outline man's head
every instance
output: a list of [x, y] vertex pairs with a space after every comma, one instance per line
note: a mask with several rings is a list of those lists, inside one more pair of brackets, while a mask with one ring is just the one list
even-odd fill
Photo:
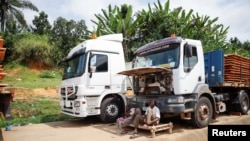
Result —
[[156, 103], [154, 99], [151, 99], [149, 103], [149, 105], [152, 109], [154, 107]]

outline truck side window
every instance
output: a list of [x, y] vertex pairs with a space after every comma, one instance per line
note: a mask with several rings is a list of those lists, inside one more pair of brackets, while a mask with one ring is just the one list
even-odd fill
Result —
[[108, 70], [108, 59], [107, 55], [98, 54], [94, 54], [91, 58], [90, 61], [92, 72], [107, 72]]
[[197, 64], [198, 60], [197, 52], [197, 48], [193, 46], [192, 49], [192, 56], [190, 57], [186, 57], [185, 53], [184, 55], [184, 59], [183, 61], [184, 65], [183, 63], [184, 67], [184, 72], [190, 72], [195, 65]]

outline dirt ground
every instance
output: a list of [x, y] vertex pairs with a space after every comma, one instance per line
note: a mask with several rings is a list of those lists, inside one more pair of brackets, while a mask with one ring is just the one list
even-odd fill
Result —
[[[11, 131], [5, 131], [4, 127], [0, 130], [2, 130], [3, 141], [34, 141], [32, 140], [41, 141], [54, 141], [58, 140], [63, 141], [80, 141], [84, 140], [101, 141], [114, 141], [112, 140], [120, 141], [129, 140], [130, 134], [121, 135], [119, 130], [115, 124], [106, 124], [102, 123], [95, 117], [90, 117], [90, 118], [68, 121], [53, 122], [44, 124], [36, 124], [24, 126], [14, 126]], [[178, 123], [177, 121], [173, 121], [174, 125], [173, 132], [174, 133], [170, 134], [165, 131], [157, 132], [156, 137], [151, 139], [150, 132], [146, 130], [139, 130], [139, 137], [132, 140], [143, 141], [207, 141], [207, 128], [197, 129], [192, 128], [189, 124], [185, 123]], [[229, 115], [225, 116], [221, 115], [213, 124], [250, 124], [250, 115]]]
[[[89, 117], [89, 118], [67, 121], [54, 122], [42, 124], [34, 124], [23, 126], [14, 126], [11, 131], [5, 131], [5, 127], [1, 129], [3, 141], [34, 141], [32, 140], [41, 141], [58, 141], [56, 140], [65, 141], [80, 141], [84, 140], [101, 141], [114, 141], [112, 140], [120, 141], [129, 140], [130, 134], [121, 135], [120, 132], [122, 132], [118, 129], [116, 124], [105, 124], [100, 121], [97, 117]], [[174, 133], [170, 134], [166, 131], [161, 131], [156, 133], [156, 137], [152, 138], [151, 137], [150, 131], [144, 130], [139, 130], [139, 137], [132, 140], [141, 141], [207, 141], [207, 128], [197, 129], [193, 128], [188, 122], [181, 121], [176, 118], [164, 119], [163, 122], [167, 123], [172, 122], [174, 127], [173, 128], [173, 132]], [[246, 124], [250, 125], [250, 111], [248, 115], [220, 115], [212, 124], [220, 124], [224, 125], [233, 124]], [[23, 98], [29, 96], [37, 95], [41, 95], [51, 97], [57, 97], [56, 90], [55, 88], [49, 88], [45, 89], [40, 89], [32, 90], [28, 89], [16, 90], [16, 98]], [[132, 133], [133, 128], [130, 128]]]
[[58, 96], [57, 92], [57, 88], [50, 87], [52, 88], [39, 88], [35, 89], [19, 88], [15, 88], [15, 94], [14, 99], [26, 99], [31, 97], [35, 95], [37, 96], [41, 95], [39, 96], [52, 97], [56, 97]]

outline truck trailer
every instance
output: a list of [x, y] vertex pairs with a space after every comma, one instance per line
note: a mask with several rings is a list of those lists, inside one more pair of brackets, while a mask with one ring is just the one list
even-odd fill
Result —
[[118, 73], [132, 77], [134, 95], [132, 102], [137, 104], [144, 112], [150, 99], [155, 99], [163, 117], [176, 116], [180, 115], [181, 119], [186, 120], [191, 120], [194, 126], [199, 128], [206, 127], [211, 121], [217, 117], [219, 113], [228, 112], [237, 112], [241, 114], [247, 114], [249, 109], [250, 81], [250, 59], [235, 54], [225, 55], [222, 50], [218, 50], [206, 53], [203, 53], [203, 49], [201, 41], [174, 36], [155, 41], [147, 44], [139, 48], [135, 51], [135, 58], [133, 62], [133, 68], [129, 70], [125, 70]]

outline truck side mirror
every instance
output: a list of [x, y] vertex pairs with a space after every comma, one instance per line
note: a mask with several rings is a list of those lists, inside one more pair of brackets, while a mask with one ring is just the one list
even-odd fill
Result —
[[189, 58], [193, 56], [192, 53], [192, 46], [188, 44], [185, 44], [184, 47], [184, 53], [187, 58]]

